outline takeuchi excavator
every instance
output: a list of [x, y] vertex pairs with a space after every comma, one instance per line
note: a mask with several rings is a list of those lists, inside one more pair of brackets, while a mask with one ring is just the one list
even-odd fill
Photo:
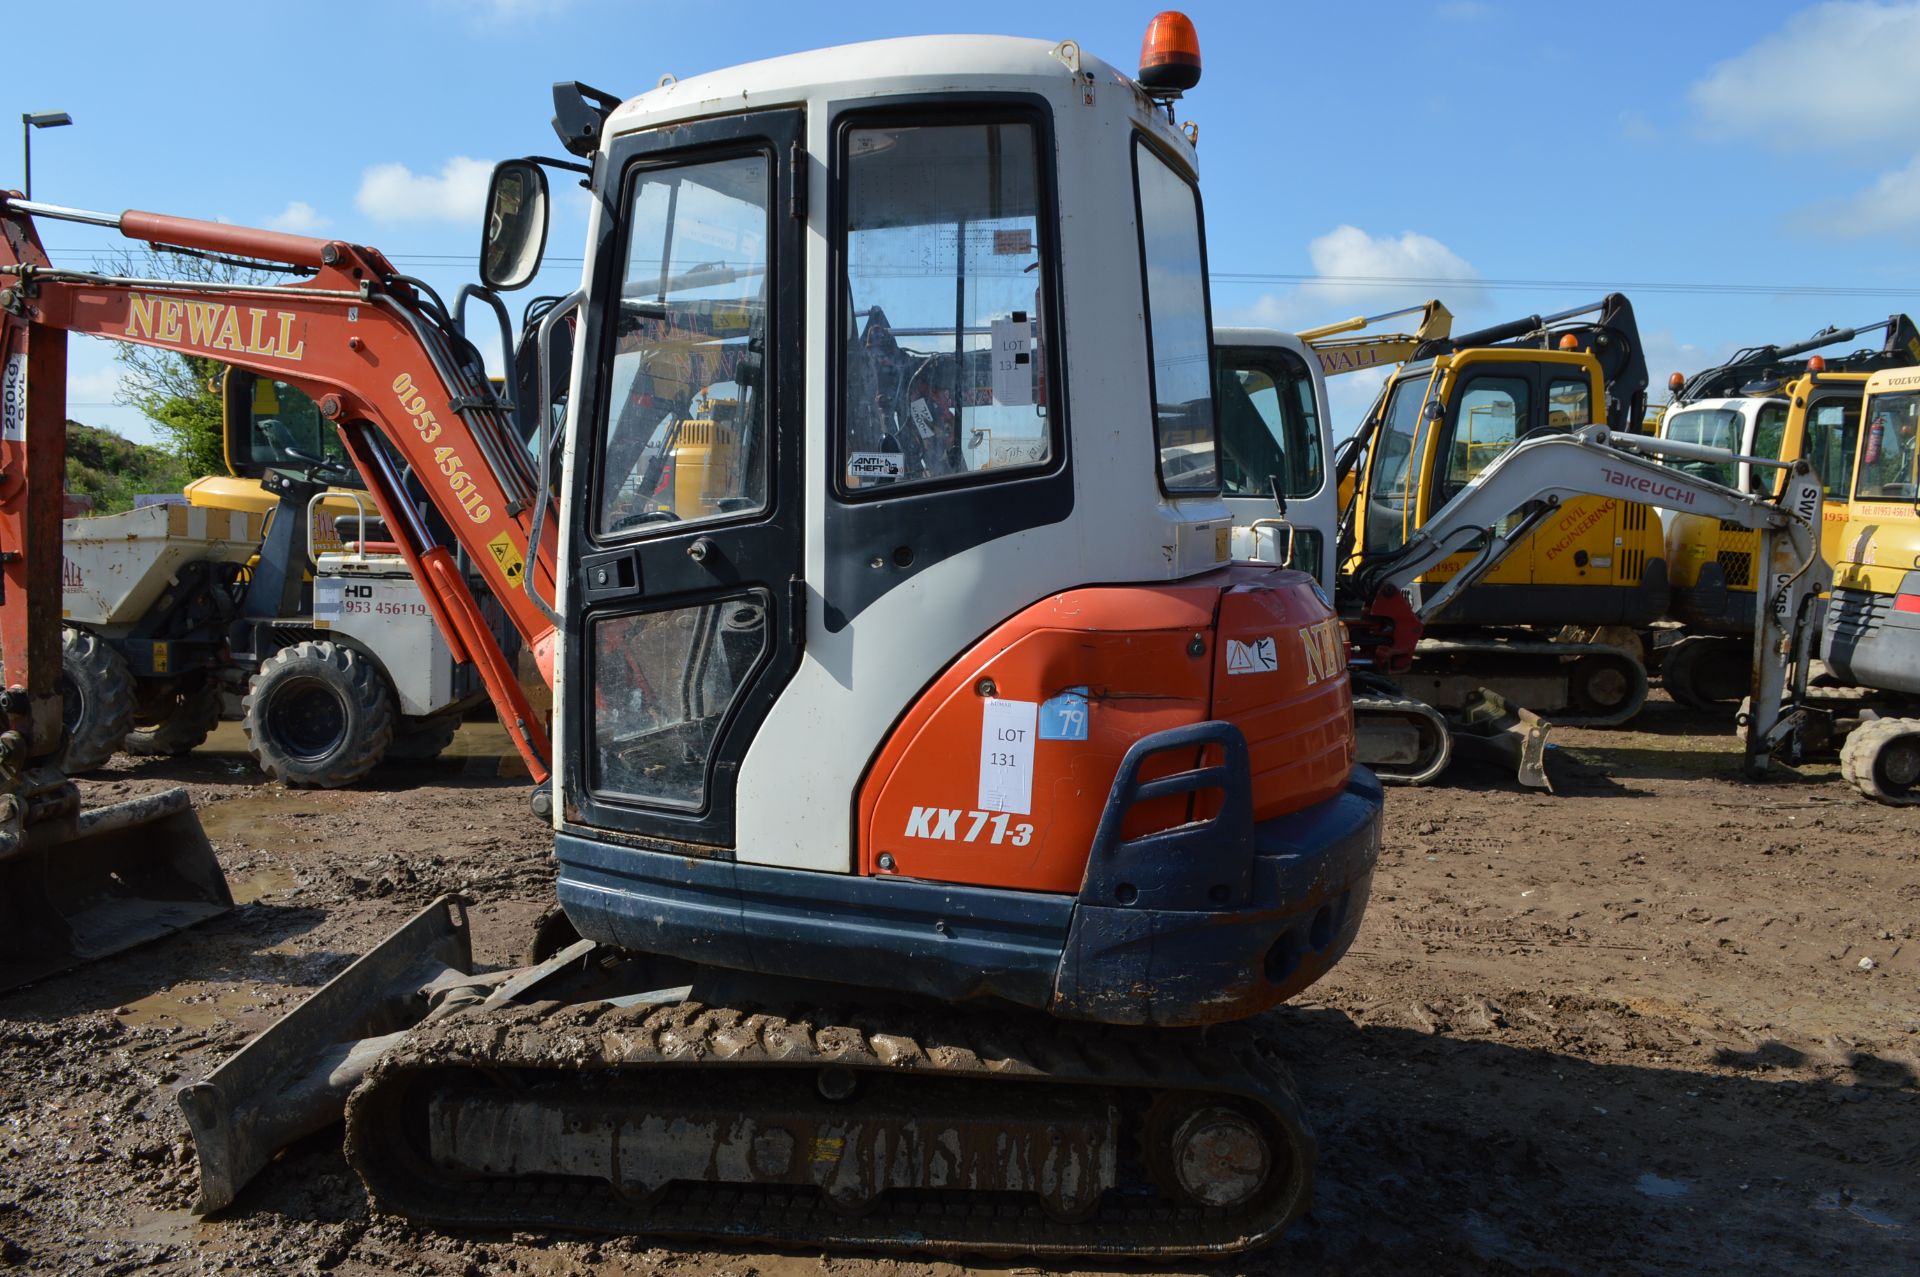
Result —
[[[1603, 423], [1617, 441], [1640, 431], [1646, 405], [1647, 371], [1631, 304], [1616, 293], [1590, 305], [1426, 342], [1397, 370], [1373, 411], [1336, 458], [1337, 477], [1356, 479], [1339, 549], [1343, 572], [1360, 577], [1392, 561], [1436, 513], [1521, 439]], [[1444, 590], [1451, 596], [1400, 683], [1420, 701], [1452, 710], [1469, 706], [1483, 689], [1561, 724], [1607, 726], [1630, 720], [1644, 702], [1648, 676], [1635, 632], [1664, 614], [1668, 593], [1660, 523], [1646, 502], [1613, 492], [1568, 501], [1469, 590], [1447, 588], [1467, 560], [1463, 553], [1443, 558], [1408, 587], [1415, 601]]]
[[[1806, 458], [1816, 467], [1823, 489], [1822, 555], [1831, 564], [1839, 561], [1863, 397], [1869, 376], [1879, 370], [1920, 365], [1920, 332], [1908, 316], [1901, 314], [1854, 328], [1829, 328], [1800, 343], [1744, 348], [1724, 363], [1687, 377], [1675, 372], [1668, 382], [1674, 396], [1659, 425], [1660, 436], [1772, 459]], [[1670, 583], [1669, 619], [1680, 624], [1680, 637], [1661, 651], [1660, 680], [1672, 698], [1701, 709], [1738, 702], [1748, 692], [1742, 677], [1752, 633], [1757, 548], [1751, 531], [1697, 515], [1680, 514], [1666, 518], [1664, 531]], [[1776, 471], [1743, 463], [1692, 462], [1685, 466], [1724, 484], [1753, 492], [1773, 481]], [[1876, 332], [1884, 333], [1882, 343], [1838, 355], [1813, 353]]]
[[[555, 86], [555, 126], [568, 157], [504, 161], [490, 186], [479, 299], [530, 281], [545, 245], [549, 170], [586, 178], [592, 209], [581, 288], [541, 311], [527, 340], [537, 403], [505, 404], [445, 305], [372, 248], [142, 213], [102, 216], [4, 197], [6, 352], [30, 388], [20, 430], [37, 449], [59, 444], [60, 343], [73, 328], [208, 354], [305, 391], [334, 425], [387, 525], [541, 778], [549, 758], [561, 925], [546, 928], [527, 968], [475, 973], [461, 902], [438, 901], [181, 1097], [199, 1154], [202, 1210], [226, 1206], [286, 1140], [347, 1116], [347, 1153], [378, 1209], [452, 1227], [604, 1229], [936, 1252], [1199, 1256], [1270, 1240], [1307, 1207], [1316, 1148], [1275, 1043], [1244, 1022], [1318, 980], [1353, 943], [1379, 851], [1381, 788], [1357, 765], [1341, 623], [1310, 575], [1229, 560], [1195, 145], [1170, 105], [1200, 77], [1193, 25], [1171, 12], [1151, 23], [1136, 78], [1066, 43], [983, 37], [910, 38], [802, 54], [673, 81], [626, 102], [575, 82]], [[210, 289], [60, 270], [45, 259], [34, 218], [94, 220], [151, 243], [262, 261], [306, 274], [286, 285]], [[36, 757], [59, 747], [50, 612], [33, 612], [35, 644], [13, 641], [55, 574], [6, 568], [6, 677], [52, 707], [21, 739]], [[455, 548], [464, 549], [553, 678], [550, 738], [489, 657]], [[571, 377], [554, 368], [562, 332], [572, 334]]]

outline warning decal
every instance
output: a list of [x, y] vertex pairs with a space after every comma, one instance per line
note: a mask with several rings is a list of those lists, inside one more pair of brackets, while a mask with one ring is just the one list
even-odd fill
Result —
[[508, 533], [503, 532], [488, 542], [488, 550], [505, 575], [510, 586], [516, 588], [524, 588], [524, 560]]
[[1244, 675], [1276, 672], [1278, 664], [1275, 638], [1263, 635], [1247, 643], [1228, 638], [1226, 648], [1228, 675]]

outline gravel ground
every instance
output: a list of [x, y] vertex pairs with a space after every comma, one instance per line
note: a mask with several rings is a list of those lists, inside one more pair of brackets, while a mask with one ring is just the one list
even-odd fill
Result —
[[[1390, 794], [1385, 854], [1357, 946], [1335, 973], [1267, 1023], [1288, 1048], [1322, 1145], [1315, 1209], [1274, 1248], [1208, 1270], [1223, 1273], [1915, 1273], [1920, 1255], [1920, 813], [1869, 806], [1819, 766], [1760, 787], [1736, 779], [1732, 743], [1713, 722], [1657, 699], [1632, 731], [1557, 733], [1553, 797], [1520, 791], [1495, 772], [1464, 767], [1443, 786]], [[436, 1235], [373, 1216], [340, 1154], [338, 1128], [297, 1144], [222, 1216], [201, 1222], [189, 1213], [196, 1175], [172, 1090], [209, 1069], [442, 890], [470, 893], [479, 960], [507, 964], [550, 897], [547, 834], [527, 812], [526, 785], [496, 728], [471, 725], [441, 763], [387, 770], [373, 786], [316, 795], [262, 783], [226, 729], [188, 760], [121, 761], [83, 784], [91, 804], [183, 783], [191, 789], [242, 908], [145, 949], [0, 997], [0, 1265], [41, 1272], [530, 1274], [697, 1273], [728, 1277], [952, 1273], [954, 1265], [507, 1234]]]

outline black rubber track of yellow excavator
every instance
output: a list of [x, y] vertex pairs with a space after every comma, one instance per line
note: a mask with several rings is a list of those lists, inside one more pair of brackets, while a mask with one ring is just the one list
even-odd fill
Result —
[[1176, 1031], [1077, 1026], [1025, 1015], [935, 1009], [765, 1010], [691, 1005], [621, 1008], [602, 1003], [537, 1006], [452, 1018], [410, 1037], [379, 1064], [348, 1102], [346, 1151], [378, 1209], [439, 1227], [578, 1230], [933, 1254], [1170, 1257], [1231, 1254], [1275, 1239], [1309, 1205], [1315, 1147], [1287, 1073], [1270, 1044], [1246, 1026]]

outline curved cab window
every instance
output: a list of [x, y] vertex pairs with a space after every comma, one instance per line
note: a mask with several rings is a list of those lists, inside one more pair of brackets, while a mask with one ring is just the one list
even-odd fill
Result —
[[1237, 497], [1271, 497], [1277, 482], [1282, 497], [1308, 497], [1320, 491], [1324, 481], [1313, 379], [1305, 361], [1289, 350], [1233, 348], [1220, 350], [1217, 394], [1224, 496]]
[[1213, 493], [1220, 490], [1220, 477], [1211, 376], [1211, 353], [1199, 203], [1196, 189], [1143, 142], [1135, 141], [1136, 184], [1146, 300], [1156, 443], [1162, 488], [1169, 493]]
[[[1701, 408], [1686, 410], [1670, 416], [1664, 421], [1662, 431], [1665, 438], [1678, 442], [1702, 445], [1735, 453], [1742, 449], [1743, 416], [1737, 409]], [[1724, 486], [1733, 486], [1736, 481], [1736, 462], [1681, 459], [1671, 463], [1685, 472]]]
[[1039, 210], [1042, 196], [1034, 127], [1027, 123], [984, 121], [941, 125], [895, 124], [850, 127], [843, 133], [845, 337], [842, 344], [840, 489], [847, 494], [865, 494], [1048, 466], [1055, 456], [1044, 367], [1049, 346], [1043, 292], [1049, 274]]
[[760, 510], [767, 504], [768, 408], [762, 388], [768, 329], [770, 163], [763, 154], [643, 171], [628, 197], [629, 246], [615, 329], [597, 527], [602, 534], [731, 517]]

